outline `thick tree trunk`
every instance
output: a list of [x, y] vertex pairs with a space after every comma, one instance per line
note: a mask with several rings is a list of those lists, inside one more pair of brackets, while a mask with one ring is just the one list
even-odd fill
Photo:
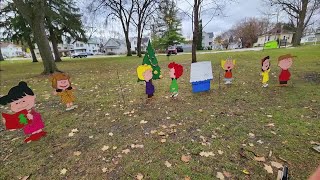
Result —
[[295, 36], [293, 44], [293, 46], [299, 46], [300, 44], [304, 29], [304, 23], [306, 15], [308, 3], [308, 0], [302, 0], [302, 8], [300, 12], [299, 13], [298, 22]]
[[142, 57], [141, 48], [141, 42], [142, 44], [141, 40], [142, 42], [141, 31], [141, 24], [138, 24], [138, 28], [136, 29], [138, 29], [137, 44], [137, 55], [138, 57]]
[[57, 39], [55, 35], [54, 31], [52, 27], [49, 23], [52, 23], [48, 21], [49, 27], [50, 38], [52, 45], [52, 47], [54, 55], [55, 62], [60, 62], [62, 61], [59, 53]]
[[132, 56], [131, 50], [131, 46], [129, 38], [129, 31], [124, 31], [125, 35], [126, 44], [127, 50], [127, 56]]
[[192, 63], [193, 63], [197, 62], [196, 55], [197, 45], [198, 41], [199, 29], [199, 7], [198, 0], [194, 0], [194, 5], [193, 9], [194, 13], [193, 19], [194, 17], [194, 27], [193, 32], [192, 49]]
[[2, 54], [1, 47], [0, 48], [0, 61], [4, 61], [4, 58]]
[[29, 47], [32, 58], [33, 61], [31, 62], [38, 62], [37, 57], [36, 59], [36, 55], [34, 51], [34, 46], [32, 42], [30, 37], [27, 37], [27, 43]]
[[44, 70], [42, 74], [51, 74], [58, 70], [55, 63], [50, 47], [48, 38], [46, 34], [44, 23], [44, 18], [34, 18], [32, 25], [33, 35], [34, 33], [35, 40], [38, 46], [42, 60], [44, 68]]

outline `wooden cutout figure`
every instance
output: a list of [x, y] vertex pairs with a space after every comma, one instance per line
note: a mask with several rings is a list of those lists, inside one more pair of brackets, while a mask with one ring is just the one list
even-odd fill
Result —
[[270, 64], [270, 57], [268, 56], [266, 57], [264, 57], [261, 61], [261, 66], [262, 66], [261, 70], [262, 70], [261, 74], [262, 78], [262, 87], [268, 87], [269, 75], [271, 62]]
[[40, 114], [34, 110], [36, 96], [32, 90], [28, 86], [26, 82], [21, 81], [18, 85], [13, 87], [9, 90], [8, 94], [0, 98], [0, 104], [5, 105], [10, 104], [10, 107], [14, 114], [10, 114], [2, 113], [3, 120], [4, 126], [5, 124], [7, 130], [23, 129], [25, 135], [28, 136], [24, 141], [24, 142], [28, 143], [32, 141], [37, 141], [47, 134], [43, 131], [44, 125], [42, 118]]
[[177, 97], [178, 95], [178, 86], [177, 79], [181, 77], [183, 73], [183, 66], [174, 62], [173, 62], [169, 64], [168, 67], [170, 70], [169, 74], [171, 79], [172, 79], [172, 82], [170, 86], [170, 92], [172, 93], [171, 97]]
[[155, 89], [153, 84], [152, 83], [153, 74], [152, 71], [153, 70], [151, 66], [146, 64], [144, 65], [142, 65], [138, 66], [137, 70], [137, 74], [139, 79], [145, 81], [146, 83], [146, 94], [148, 95], [148, 99], [152, 98], [154, 95]]
[[297, 57], [290, 54], [285, 54], [287, 55], [283, 55], [278, 58], [278, 66], [281, 68], [281, 72], [279, 76], [279, 82], [280, 86], [287, 86], [287, 83], [290, 79], [291, 75], [289, 71], [289, 68], [292, 66], [293, 62], [293, 57]]
[[232, 84], [233, 77], [232, 72], [233, 67], [234, 69], [235, 63], [237, 61], [233, 60], [232, 60], [228, 58], [227, 60], [222, 60], [221, 63], [221, 67], [225, 70], [224, 79], [225, 83], [223, 84]]
[[[162, 78], [161, 71], [161, 70], [158, 64], [157, 58], [156, 58], [154, 50], [150, 42], [150, 41], [148, 42], [147, 51], [143, 59], [142, 65], [150, 65], [152, 68], [152, 75], [153, 73], [152, 79], [155, 80], [160, 79]], [[144, 80], [140, 79], [138, 80], [142, 81]]]
[[69, 111], [78, 107], [78, 106], [73, 104], [74, 100], [75, 102], [75, 97], [73, 94], [73, 90], [74, 92], [75, 88], [71, 86], [71, 83], [70, 78], [67, 74], [61, 73], [55, 73], [50, 77], [51, 79], [52, 87], [56, 90], [52, 93], [55, 95], [56, 95], [60, 96], [61, 100], [62, 103], [66, 104], [66, 111]]

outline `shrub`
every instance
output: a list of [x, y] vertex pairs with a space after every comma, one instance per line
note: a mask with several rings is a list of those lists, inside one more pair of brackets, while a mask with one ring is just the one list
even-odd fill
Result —
[[114, 52], [107, 52], [107, 55], [116, 55], [116, 53]]

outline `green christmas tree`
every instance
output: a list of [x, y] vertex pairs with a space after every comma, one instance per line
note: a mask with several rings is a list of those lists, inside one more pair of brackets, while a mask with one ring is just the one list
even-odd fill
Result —
[[24, 125], [28, 124], [28, 121], [24, 114], [20, 114], [18, 118], [19, 118], [19, 120], [20, 124], [24, 124]]
[[158, 64], [157, 58], [156, 58], [155, 54], [154, 49], [153, 49], [151, 44], [150, 41], [148, 42], [147, 51], [143, 59], [142, 65], [147, 64], [147, 65], [151, 65], [151, 66], [153, 70], [153, 80], [160, 79], [162, 77], [161, 72], [161, 70]]

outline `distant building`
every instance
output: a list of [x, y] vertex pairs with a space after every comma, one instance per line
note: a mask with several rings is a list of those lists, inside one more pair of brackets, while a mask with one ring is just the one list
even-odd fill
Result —
[[301, 43], [315, 43], [320, 41], [320, 27], [318, 28], [317, 29], [310, 32], [306, 33], [304, 37], [301, 38]]
[[114, 38], [110, 38], [107, 42], [105, 46], [104, 47], [106, 53], [110, 55], [117, 54], [123, 54], [127, 53], [127, 50], [125, 42], [122, 40]]
[[205, 49], [211, 48], [212, 49], [213, 44], [213, 40], [214, 36], [213, 32], [208, 33], [204, 32], [202, 32], [202, 47]]
[[265, 43], [271, 41], [278, 40], [287, 42], [285, 43], [288, 44], [292, 44], [294, 32], [292, 32], [288, 30], [284, 29], [281, 27], [276, 27], [272, 29], [265, 34], [259, 36], [258, 39], [258, 41], [252, 46], [257, 47], [264, 46]]
[[[148, 37], [145, 37], [141, 39], [141, 49], [142, 51], [146, 51], [146, 49], [148, 45], [149, 39]], [[138, 38], [136, 37], [130, 39], [131, 47], [131, 51], [137, 51], [137, 42]]]
[[22, 47], [19, 46], [9, 42], [2, 42], [1, 44], [0, 42], [0, 46], [2, 54], [4, 57], [5, 58], [9, 58], [13, 57], [22, 56], [23, 54]]

